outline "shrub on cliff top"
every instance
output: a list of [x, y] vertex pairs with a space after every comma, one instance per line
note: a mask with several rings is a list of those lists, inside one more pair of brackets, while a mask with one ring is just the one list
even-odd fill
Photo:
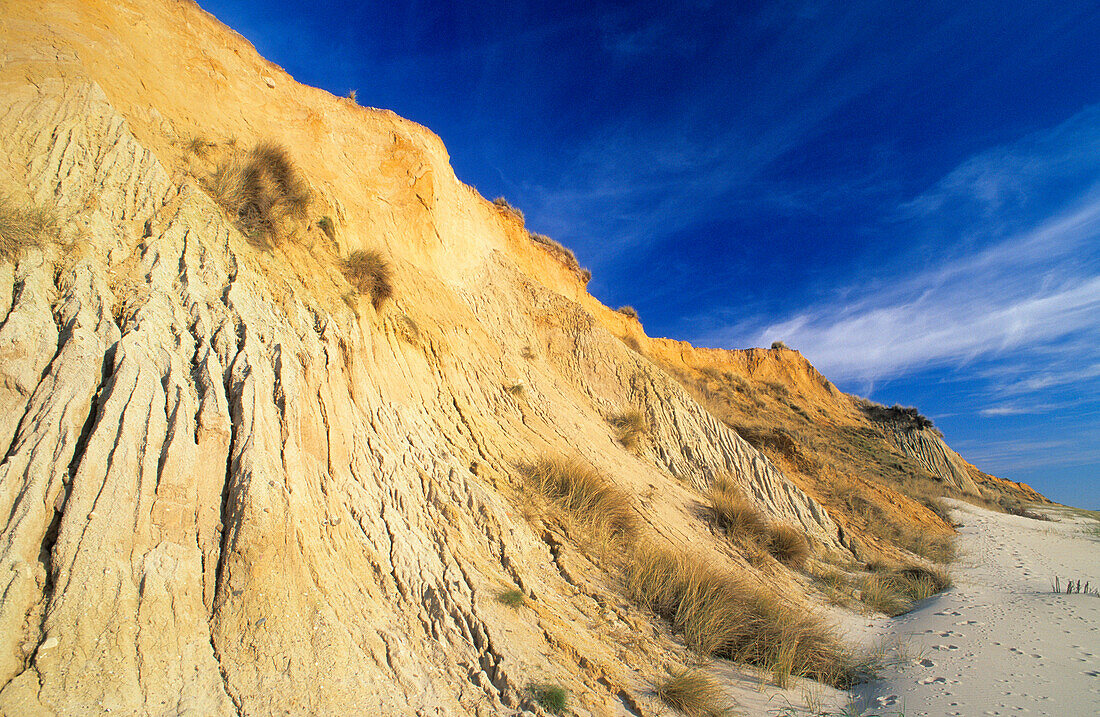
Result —
[[634, 307], [627, 305], [617, 307], [616, 312], [622, 315], [635, 320], [639, 320], [639, 315], [637, 311]]
[[504, 197], [501, 196], [494, 199], [492, 203], [500, 210], [508, 213], [518, 220], [521, 224], [525, 223], [525, 217], [522, 211], [513, 205]]

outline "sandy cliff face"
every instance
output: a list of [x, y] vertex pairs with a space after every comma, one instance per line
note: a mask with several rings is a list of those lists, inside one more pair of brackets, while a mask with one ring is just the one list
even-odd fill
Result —
[[[588, 296], [579, 278], [507, 216], [455, 178], [440, 140], [420, 126], [298, 84], [190, 2], [8, 4], [1, 22], [0, 190], [18, 202], [47, 207], [60, 219], [59, 232], [0, 268], [0, 494], [5, 520], [0, 533], [0, 703], [5, 714], [507, 714], [538, 710], [523, 688], [547, 680], [570, 686], [578, 714], [644, 713], [645, 682], [680, 648], [629, 603], [554, 523], [524, 515], [518, 462], [546, 455], [578, 455], [630, 491], [638, 517], [668, 543], [711, 551], [715, 559], [759, 571], [725, 548], [700, 516], [700, 489], [728, 472], [773, 519], [799, 526], [821, 551], [846, 551], [826, 506], [698, 402], [669, 371], [678, 348], [663, 341], [648, 355], [627, 347], [621, 318]], [[255, 245], [212, 198], [207, 181], [219, 162], [265, 139], [281, 142], [311, 188], [308, 223], [269, 250]], [[857, 420], [846, 399], [811, 368], [757, 352], [737, 357], [739, 370], [790, 386], [838, 422]], [[395, 269], [396, 297], [378, 309], [350, 289], [339, 259], [363, 248], [379, 249]], [[607, 419], [630, 407], [644, 412], [652, 431], [633, 452], [619, 444]], [[518, 614], [494, 598], [516, 586], [530, 599]], [[793, 592], [799, 580], [773, 565], [771, 582]], [[316, 223], [324, 215], [336, 227], [331, 238]]]

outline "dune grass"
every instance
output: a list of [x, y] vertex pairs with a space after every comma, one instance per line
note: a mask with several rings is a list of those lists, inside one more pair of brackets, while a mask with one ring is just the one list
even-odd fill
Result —
[[664, 703], [677, 712], [688, 717], [720, 717], [731, 714], [731, 709], [721, 688], [715, 680], [704, 671], [697, 669], [672, 670], [667, 678], [655, 686], [654, 692]]
[[639, 409], [629, 409], [609, 418], [608, 422], [616, 429], [616, 438], [623, 446], [629, 449], [636, 447], [640, 440], [648, 433], [649, 427], [645, 416]]
[[538, 684], [531, 685], [528, 689], [534, 699], [541, 707], [554, 714], [561, 714], [566, 707], [568, 702], [568, 691], [563, 687], [559, 685], [549, 684]]
[[375, 309], [379, 310], [385, 302], [393, 296], [394, 290], [391, 266], [380, 251], [372, 249], [354, 251], [344, 260], [343, 273], [350, 284], [361, 294], [369, 296]]
[[295, 225], [305, 221], [311, 198], [308, 184], [300, 174], [285, 149], [273, 142], [260, 142], [245, 157], [233, 156], [221, 164], [205, 184], [213, 197], [229, 214], [243, 234], [257, 246], [270, 250], [273, 243], [288, 237]]
[[637, 519], [630, 497], [615, 485], [605, 476], [578, 459], [559, 457], [545, 457], [537, 461], [521, 464], [521, 471], [541, 494], [566, 510], [572, 519], [587, 529], [596, 539], [633, 536], [637, 527]]
[[912, 609], [913, 604], [940, 592], [953, 585], [950, 576], [943, 570], [916, 565], [898, 567], [878, 566], [874, 572], [864, 577], [860, 584], [860, 599], [865, 605], [890, 616], [900, 615]]
[[55, 235], [59, 229], [57, 217], [50, 211], [42, 207], [32, 205], [19, 207], [8, 197], [0, 194], [0, 261], [9, 262], [16, 262], [28, 248], [39, 244], [49, 235]]
[[715, 478], [707, 495], [712, 522], [729, 536], [742, 542], [765, 550], [778, 560], [792, 567], [799, 568], [804, 565], [810, 554], [810, 545], [802, 532], [792, 526], [768, 522], [760, 509], [743, 494], [739, 486], [729, 476], [721, 475]]
[[850, 685], [855, 676], [853, 659], [836, 635], [835, 629], [803, 607], [789, 603], [765, 588], [751, 584], [733, 573], [714, 567], [706, 557], [672, 551], [645, 540], [637, 542], [627, 564], [625, 581], [628, 592], [635, 601], [670, 621], [691, 649], [704, 656], [727, 658], [758, 666], [772, 674], [780, 684], [786, 684], [791, 676], [807, 677], [838, 686]]
[[497, 601], [506, 606], [516, 609], [526, 604], [526, 596], [520, 589], [509, 589], [499, 592], [496, 597]]

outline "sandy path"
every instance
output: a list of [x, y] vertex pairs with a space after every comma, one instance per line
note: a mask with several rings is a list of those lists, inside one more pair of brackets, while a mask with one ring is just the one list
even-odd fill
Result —
[[1049, 582], [1054, 577], [1089, 580], [1093, 586], [1100, 585], [1100, 539], [1084, 534], [1090, 522], [1061, 511], [1056, 522], [1045, 522], [997, 513], [952, 501], [960, 528], [961, 559], [951, 567], [956, 586], [898, 619], [862, 620], [865, 643], [881, 637], [900, 639], [911, 659], [884, 671], [882, 679], [855, 688], [853, 707], [860, 713], [914, 717], [922, 715], [1100, 715], [1100, 596], [1053, 594]]

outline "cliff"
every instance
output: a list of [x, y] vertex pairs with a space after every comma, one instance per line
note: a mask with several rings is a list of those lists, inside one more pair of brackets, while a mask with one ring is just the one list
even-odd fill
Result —
[[[0, 265], [0, 490], [0, 708], [6, 714], [488, 714], [541, 712], [527, 687], [550, 682], [569, 686], [576, 714], [646, 713], [647, 682], [666, 665], [684, 661], [683, 645], [649, 612], [621, 597], [614, 579], [568, 527], [531, 503], [530, 486], [517, 466], [547, 456], [573, 456], [613, 478], [636, 518], [663, 544], [696, 548], [800, 601], [809, 579], [773, 561], [754, 564], [728, 545], [703, 516], [702, 490], [727, 474], [769, 519], [799, 528], [819, 555], [850, 555], [861, 524], [831, 513], [825, 475], [755, 448], [677, 373], [711, 369], [782, 387], [821, 430], [866, 427], [858, 409], [796, 353], [714, 352], [647, 337], [586, 293], [582, 275], [529, 235], [520, 222], [456, 179], [440, 139], [413, 122], [299, 84], [191, 2], [9, 3], [1, 20], [0, 189], [9, 205], [44, 212], [35, 237]], [[254, 232], [218, 188], [233, 166], [248, 175], [264, 142], [276, 142], [307, 189], [308, 206]], [[393, 299], [374, 302], [348, 278], [346, 259], [361, 250], [375, 251], [392, 270]], [[647, 435], [631, 450], [619, 440], [613, 419], [630, 410], [644, 415]], [[954, 475], [960, 465], [918, 445], [912, 453], [931, 472]], [[515, 588], [527, 598], [519, 613], [496, 598]], [[286, 183], [275, 162], [256, 182]], [[913, 513], [940, 533], [951, 528]]]

